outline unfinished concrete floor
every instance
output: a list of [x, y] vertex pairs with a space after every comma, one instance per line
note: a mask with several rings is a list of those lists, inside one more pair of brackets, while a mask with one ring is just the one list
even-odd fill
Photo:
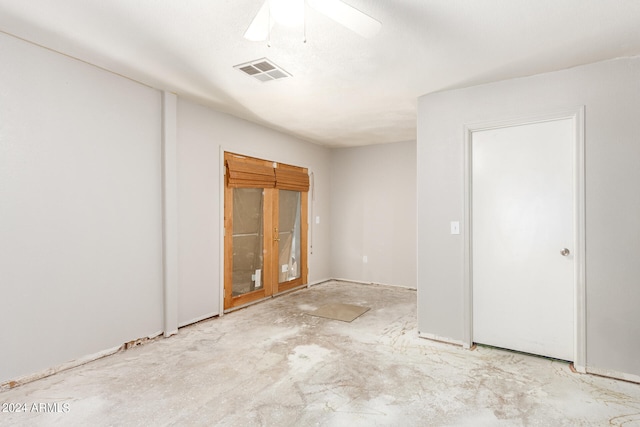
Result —
[[[483, 347], [471, 351], [418, 338], [416, 326], [416, 291], [392, 287], [331, 282], [302, 290], [217, 318], [181, 329], [179, 336], [161, 339], [11, 390], [0, 392], [0, 403], [68, 403], [67, 413], [0, 413], [0, 425], [37, 425], [92, 426], [106, 425], [345, 426], [495, 426], [528, 425], [553, 426], [640, 426], [640, 385], [599, 377], [572, 373], [566, 363]], [[310, 316], [305, 314], [329, 302], [363, 305], [372, 309], [350, 323]]]

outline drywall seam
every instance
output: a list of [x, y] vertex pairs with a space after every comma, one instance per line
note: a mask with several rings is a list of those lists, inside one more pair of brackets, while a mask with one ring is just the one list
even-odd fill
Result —
[[163, 257], [164, 319], [164, 336], [168, 337], [178, 332], [178, 223], [177, 212], [178, 208], [177, 193], [177, 95], [164, 91], [162, 95], [162, 185]]

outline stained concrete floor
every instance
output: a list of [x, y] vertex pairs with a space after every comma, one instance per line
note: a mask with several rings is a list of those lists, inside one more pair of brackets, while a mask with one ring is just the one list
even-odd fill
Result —
[[[76, 426], [124, 425], [321, 426], [564, 426], [640, 426], [640, 385], [571, 372], [567, 363], [485, 347], [470, 351], [416, 337], [416, 291], [399, 288], [331, 282], [285, 295], [230, 314], [181, 329], [177, 336], [158, 340], [10, 390], [0, 392], [0, 403], [66, 403], [67, 413], [0, 413], [0, 425], [53, 425]], [[372, 308], [350, 324], [305, 314], [331, 302], [361, 305]]]

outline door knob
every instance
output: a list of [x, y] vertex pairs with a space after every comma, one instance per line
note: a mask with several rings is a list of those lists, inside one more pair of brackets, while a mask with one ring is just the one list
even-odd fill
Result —
[[570, 254], [570, 250], [567, 248], [563, 248], [560, 252], [561, 255], [566, 257], [567, 256]]

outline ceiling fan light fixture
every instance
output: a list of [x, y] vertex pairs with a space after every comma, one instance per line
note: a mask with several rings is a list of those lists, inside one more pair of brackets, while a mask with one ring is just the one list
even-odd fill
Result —
[[[306, 42], [305, 7], [305, 0], [265, 0], [244, 34], [244, 38], [253, 41], [264, 41], [270, 39], [271, 29], [275, 23], [285, 26], [305, 26], [305, 34], [304, 41]], [[340, 0], [306, 0], [309, 6], [352, 31], [367, 39], [374, 36], [381, 30], [382, 23], [377, 20]]]
[[382, 27], [382, 23], [357, 9], [339, 0], [308, 0], [309, 5], [314, 9], [339, 23], [354, 32], [365, 38], [370, 38], [376, 35]]
[[304, 0], [269, 0], [269, 4], [271, 16], [278, 24], [289, 27], [294, 27], [302, 25], [304, 22]]
[[270, 30], [273, 24], [270, 19], [269, 2], [265, 1], [254, 18], [244, 34], [244, 38], [251, 41], [262, 41], [267, 40]]

